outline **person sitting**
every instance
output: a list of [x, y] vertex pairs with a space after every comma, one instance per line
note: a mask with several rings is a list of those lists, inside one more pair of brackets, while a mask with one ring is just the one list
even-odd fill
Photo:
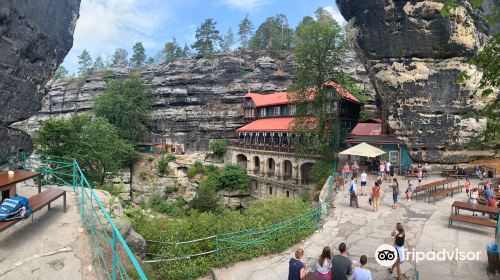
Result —
[[[486, 201], [488, 201], [488, 205], [489, 207], [493, 207], [497, 208], [497, 202], [495, 198], [491, 197]], [[497, 219], [498, 215], [496, 215], [490, 214], [490, 218], [493, 219]]]
[[428, 174], [429, 175], [431, 171], [431, 167], [430, 164], [426, 163], [424, 165], [424, 172]]
[[331, 271], [332, 263], [332, 259], [330, 247], [326, 246], [327, 247], [324, 247], [321, 255], [319, 258], [318, 263], [316, 263], [316, 275], [326, 280], [330, 280], [332, 276]]
[[306, 272], [306, 265], [300, 261], [304, 254], [303, 250], [299, 248], [299, 249], [296, 250], [295, 254], [295, 258], [291, 258], [289, 261], [289, 269], [288, 280], [300, 280], [305, 278]]
[[360, 265], [359, 267], [355, 267], [353, 272], [352, 279], [355, 280], [372, 280], [372, 276], [370, 270], [366, 269], [367, 259], [366, 255], [362, 255], [360, 258]]

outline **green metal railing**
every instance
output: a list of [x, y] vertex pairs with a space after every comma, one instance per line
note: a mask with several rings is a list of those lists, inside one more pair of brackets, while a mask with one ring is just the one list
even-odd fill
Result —
[[140, 265], [107, 211], [95, 192], [91, 187], [83, 172], [75, 159], [51, 156], [49, 157], [42, 157], [28, 156], [24, 154], [17, 154], [9, 156], [3, 155], [4, 159], [7, 157], [10, 169], [17, 168], [32, 171], [36, 171], [42, 173], [42, 184], [47, 187], [56, 186], [70, 187], [78, 194], [78, 198], [80, 202], [80, 210], [82, 227], [88, 234], [93, 264], [96, 268], [96, 274], [98, 279], [147, 279], [147, 278]]

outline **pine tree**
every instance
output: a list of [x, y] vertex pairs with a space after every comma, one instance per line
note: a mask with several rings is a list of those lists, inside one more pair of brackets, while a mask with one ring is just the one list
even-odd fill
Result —
[[163, 52], [165, 62], [169, 63], [177, 60], [183, 57], [183, 50], [178, 44], [175, 37], [174, 38], [173, 36], [172, 41], [167, 42], [164, 47]]
[[146, 62], [147, 65], [151, 65], [155, 63], [155, 59], [153, 57], [149, 57]]
[[247, 50], [250, 46], [250, 40], [252, 36], [253, 30], [253, 26], [247, 15], [246, 16], [241, 22], [239, 25], [239, 32], [238, 30], [239, 40], [242, 48]]
[[131, 64], [136, 67], [140, 67], [143, 66], [144, 62], [145, 62], [146, 58], [145, 50], [143, 45], [142, 42], [137, 42], [133, 47], [133, 55], [131, 59]]
[[122, 67], [127, 67], [128, 65], [127, 56], [128, 58], [128, 53], [125, 49], [119, 48], [117, 49], [116, 49], [112, 57], [111, 62], [111, 67], [115, 68]]
[[98, 71], [100, 71], [104, 70], [105, 66], [104, 62], [100, 54], [96, 57], [96, 58], [94, 62], [93, 68]]
[[182, 50], [182, 58], [185, 59], [189, 59], [191, 56], [191, 50], [187, 43], [186, 42]]
[[206, 19], [200, 27], [197, 28], [195, 36], [196, 42], [191, 46], [198, 51], [197, 55], [201, 57], [211, 56], [215, 54], [216, 50], [215, 46], [222, 40], [220, 33], [215, 27], [217, 22], [213, 19]]
[[221, 48], [223, 52], [230, 52], [231, 50], [231, 48], [234, 44], [234, 35], [230, 26], [221, 44]]
[[286, 15], [282, 14], [277, 15], [266, 19], [259, 27], [252, 38], [251, 44], [254, 49], [263, 50], [278, 50], [289, 49], [293, 48], [294, 36], [293, 30], [289, 27]]
[[64, 78], [68, 76], [69, 72], [63, 65], [60, 65], [57, 69], [53, 77], [53, 80], [58, 80]]
[[78, 63], [80, 67], [78, 68], [79, 70], [79, 74], [82, 75], [88, 74], [91, 70], [92, 64], [92, 59], [89, 52], [85, 49], [84, 49], [80, 55], [78, 57]]

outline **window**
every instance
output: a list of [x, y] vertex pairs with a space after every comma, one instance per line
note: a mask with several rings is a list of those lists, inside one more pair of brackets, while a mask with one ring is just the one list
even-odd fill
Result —
[[273, 194], [273, 190], [272, 187], [269, 187], [269, 195], [272, 195]]
[[290, 192], [288, 191], [286, 191], [286, 197], [290, 197]]
[[399, 151], [389, 151], [389, 160], [393, 166], [394, 165], [395, 167], [399, 167]]
[[261, 113], [259, 114], [263, 117], [266, 117], [267, 116], [266, 113], [266, 108], [261, 108], [260, 111]]
[[280, 108], [281, 107], [278, 106], [274, 107], [274, 116], [280, 116]]
[[290, 108], [290, 110], [289, 115], [292, 116], [296, 114], [296, 107], [295, 105], [291, 105]]
[[274, 115], [273, 112], [273, 107], [267, 107], [266, 110], [266, 116], [268, 117], [272, 117]]

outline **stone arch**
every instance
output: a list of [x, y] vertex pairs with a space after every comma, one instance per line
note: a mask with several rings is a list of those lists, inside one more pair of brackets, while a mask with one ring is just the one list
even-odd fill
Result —
[[247, 161], [248, 161], [247, 157], [243, 154], [238, 154], [236, 157], [236, 161], [237, 165], [245, 168], [246, 170], [247, 168]]
[[273, 176], [275, 174], [275, 170], [276, 164], [274, 159], [272, 158], [268, 158], [266, 162], [266, 168], [269, 176]]
[[291, 180], [293, 175], [293, 166], [291, 161], [289, 160], [284, 160], [282, 164], [282, 172], [283, 180]]
[[259, 157], [258, 156], [254, 156], [253, 159], [253, 167], [254, 173], [259, 173], [261, 170], [261, 161]]
[[315, 183], [316, 181], [314, 177], [312, 176], [311, 171], [314, 166], [314, 163], [312, 162], [306, 162], [300, 165], [301, 184], [306, 185], [310, 185]]

